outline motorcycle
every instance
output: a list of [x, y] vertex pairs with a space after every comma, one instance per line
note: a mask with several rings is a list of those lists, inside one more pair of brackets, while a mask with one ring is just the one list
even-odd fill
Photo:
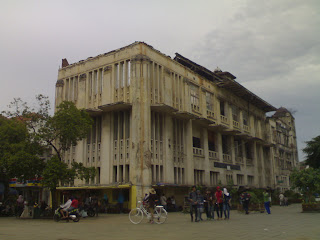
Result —
[[54, 218], [53, 216], [54, 221], [59, 222], [61, 220], [65, 220], [70, 221], [68, 220], [73, 220], [73, 222], [79, 222], [80, 218], [80, 215], [78, 209], [73, 209], [73, 210], [69, 212], [69, 216], [65, 218], [62, 218], [62, 214], [60, 212], [61, 208], [59, 206], [59, 208], [55, 210]]

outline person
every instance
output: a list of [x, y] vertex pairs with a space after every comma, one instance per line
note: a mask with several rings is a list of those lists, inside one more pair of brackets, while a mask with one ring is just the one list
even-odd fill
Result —
[[121, 215], [123, 212], [124, 197], [122, 190], [120, 190], [118, 197], [119, 211]]
[[163, 206], [166, 211], [167, 209], [167, 197], [166, 199], [165, 194], [162, 194], [161, 198], [160, 196], [160, 202], [162, 206]]
[[61, 205], [60, 206], [61, 210], [60, 208], [60, 212], [62, 216], [62, 218], [66, 218], [67, 214], [66, 215], [65, 217], [65, 213], [64, 215], [65, 211], [67, 213], [67, 211], [70, 207], [72, 202], [71, 198], [68, 198], [68, 199], [65, 204]]
[[270, 196], [268, 192], [266, 191], [268, 190], [264, 190], [263, 194], [264, 200], [264, 205], [266, 210], [268, 214], [271, 214], [270, 207]]
[[46, 202], [43, 200], [42, 199], [40, 206], [40, 215], [43, 215], [45, 211], [48, 206]]
[[176, 211], [177, 210], [176, 207], [176, 202], [174, 196], [171, 197], [171, 202], [173, 210]]
[[70, 206], [67, 210], [67, 217], [69, 217], [69, 214], [72, 210], [77, 209], [78, 209], [79, 205], [79, 202], [76, 197], [71, 197], [71, 199], [72, 201]]
[[230, 216], [230, 210], [231, 200], [231, 196], [229, 192], [228, 193], [227, 188], [223, 188], [223, 209], [225, 217], [225, 220], [229, 220]]
[[280, 193], [279, 198], [280, 202], [280, 206], [284, 206], [284, 197], [283, 193]]
[[197, 219], [197, 201], [196, 186], [192, 186], [192, 190], [189, 194], [190, 209], [191, 221], [192, 223], [193, 221], [193, 212], [195, 212], [195, 219]]
[[201, 216], [204, 209], [204, 198], [201, 193], [200, 190], [198, 190], [196, 191], [197, 195], [197, 217], [199, 218], [194, 221], [196, 222], [203, 221], [202, 217]]
[[218, 220], [222, 219], [223, 205], [223, 195], [221, 190], [219, 186], [217, 186], [215, 194], [215, 201], [216, 199], [215, 204], [217, 205], [215, 205], [218, 218]]
[[240, 199], [241, 201], [246, 214], [249, 214], [249, 205], [251, 197], [252, 196], [248, 193], [246, 192], [248, 191], [245, 191], [241, 194]]
[[284, 199], [284, 206], [288, 206], [288, 197], [285, 196]]
[[19, 195], [18, 199], [17, 200], [17, 216], [18, 216], [20, 217], [23, 211], [24, 207], [24, 199], [22, 195]]
[[205, 195], [204, 198], [204, 208], [206, 213], [207, 219], [207, 220], [211, 219], [211, 212], [209, 210], [209, 206], [211, 191], [209, 190], [207, 190]]
[[97, 196], [95, 194], [92, 198], [91, 196], [91, 202], [92, 206], [95, 211], [96, 218], [97, 216], [98, 218], [99, 208], [100, 203]]
[[150, 221], [148, 221], [152, 224], [154, 223], [153, 219], [154, 215], [152, 214], [154, 214], [155, 206], [157, 199], [157, 197], [156, 192], [154, 188], [152, 188], [149, 190], [149, 194], [147, 199], [148, 205], [148, 210], [151, 215]]
[[208, 199], [209, 203], [208, 206], [208, 210], [210, 213], [211, 220], [214, 220], [215, 203], [215, 201], [214, 190], [213, 188], [210, 192], [209, 197], [209, 201]]

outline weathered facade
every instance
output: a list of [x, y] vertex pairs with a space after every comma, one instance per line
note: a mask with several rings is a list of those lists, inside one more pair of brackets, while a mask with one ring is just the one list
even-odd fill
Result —
[[[135, 205], [135, 199], [140, 199], [152, 185], [163, 186], [159, 190], [165, 192], [168, 196], [185, 194], [189, 186], [196, 185], [214, 186], [233, 182], [234, 185], [243, 186], [288, 188], [288, 172], [297, 164], [297, 160], [294, 122], [292, 116], [266, 118], [266, 112], [278, 110], [236, 82], [232, 74], [217, 69], [213, 72], [197, 64], [178, 54], [172, 59], [142, 42], [136, 42], [123, 48], [69, 65], [65, 59], [59, 73], [56, 88], [56, 106], [65, 100], [73, 101], [78, 108], [85, 108], [94, 119], [94, 126], [87, 138], [65, 153], [64, 159], [69, 165], [73, 161], [83, 162], [87, 166], [97, 167], [97, 178], [89, 183], [76, 181], [75, 186], [95, 185], [100, 186], [114, 186], [126, 184], [130, 186], [131, 204]], [[279, 136], [285, 132], [285, 143]]]

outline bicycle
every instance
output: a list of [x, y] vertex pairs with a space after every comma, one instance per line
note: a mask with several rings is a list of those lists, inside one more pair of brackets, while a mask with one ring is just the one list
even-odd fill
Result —
[[[148, 220], [149, 219], [151, 218], [151, 214], [148, 212], [144, 206], [145, 205], [144, 202], [138, 201], [138, 203], [141, 206], [131, 210], [129, 214], [129, 220], [134, 224], [139, 224], [143, 219], [144, 215], [146, 215]], [[156, 206], [153, 214], [154, 222], [158, 224], [161, 224], [165, 222], [167, 218], [167, 211], [162, 207], [164, 206]]]

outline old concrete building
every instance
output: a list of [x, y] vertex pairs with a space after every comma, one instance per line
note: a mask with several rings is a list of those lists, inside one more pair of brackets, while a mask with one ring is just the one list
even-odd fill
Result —
[[97, 178], [88, 183], [77, 181], [71, 189], [100, 189], [107, 192], [116, 198], [115, 192], [120, 188], [126, 189], [130, 208], [153, 186], [168, 196], [175, 194], [179, 204], [191, 185], [215, 186], [228, 183], [237, 186], [288, 188], [288, 176], [290, 169], [297, 165], [297, 149], [295, 137], [294, 119], [288, 111], [279, 109], [272, 117], [267, 117], [266, 113], [278, 110], [239, 84], [231, 73], [219, 70], [211, 71], [178, 54], [172, 59], [142, 42], [136, 42], [128, 46], [69, 65], [65, 58], [59, 72], [56, 87], [56, 106], [65, 100], [73, 101], [78, 108], [85, 108], [94, 119], [94, 125], [87, 139], [80, 142], [64, 155], [64, 161], [69, 164], [73, 161], [83, 162], [87, 166], [97, 167]]

